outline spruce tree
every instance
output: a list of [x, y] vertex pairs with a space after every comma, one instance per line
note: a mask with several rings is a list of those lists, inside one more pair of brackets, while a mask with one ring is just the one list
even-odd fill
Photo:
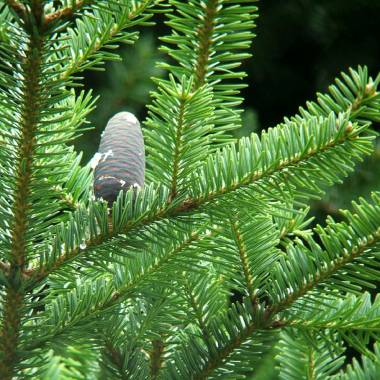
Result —
[[[2, 0], [0, 12], [0, 276], [1, 290], [0, 379], [254, 379], [267, 368], [278, 367], [279, 379], [376, 379], [380, 371], [380, 298], [375, 294], [380, 271], [380, 192], [373, 191], [371, 198], [354, 200], [350, 210], [342, 210], [340, 221], [329, 216], [324, 224], [314, 226], [308, 210], [311, 201], [322, 198], [327, 188], [342, 181], [361, 160], [372, 154], [376, 135], [372, 124], [380, 121], [379, 74], [373, 80], [364, 66], [343, 74], [323, 93], [300, 109], [298, 114], [267, 130], [235, 141], [232, 132], [241, 126], [243, 72], [238, 68], [249, 55], [257, 9], [254, 0], [81, 0]], [[96, 98], [80, 88], [83, 70], [103, 70], [103, 62], [118, 59], [117, 46], [121, 43], [133, 44], [138, 38], [136, 27], [150, 25], [154, 12], [165, 12], [171, 33], [161, 39], [169, 59], [159, 65], [167, 71], [166, 79], [157, 80], [144, 129], [147, 168], [144, 188], [121, 192], [110, 208], [105, 201], [93, 199], [93, 172], [71, 145], [74, 139], [87, 131], [86, 116], [94, 109]], [[351, 360], [353, 350], [362, 358]]]

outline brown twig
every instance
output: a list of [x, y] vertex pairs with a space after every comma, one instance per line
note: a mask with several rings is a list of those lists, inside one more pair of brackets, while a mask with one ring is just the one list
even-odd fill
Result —
[[81, 1], [76, 1], [74, 5], [73, 6], [60, 9], [52, 13], [46, 15], [44, 21], [44, 25], [45, 27], [54, 22], [61, 19], [69, 19], [73, 17], [78, 10], [87, 4], [92, 0], [79, 0]]
[[19, 18], [24, 20], [26, 9], [24, 5], [20, 3], [16, 0], [6, 0], [6, 2], [8, 5], [8, 6], [12, 8], [15, 13], [19, 16]]

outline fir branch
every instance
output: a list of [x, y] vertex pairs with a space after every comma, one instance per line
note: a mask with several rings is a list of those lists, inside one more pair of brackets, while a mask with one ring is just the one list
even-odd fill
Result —
[[[309, 308], [305, 307], [304, 310], [299, 310], [281, 319], [284, 326], [288, 326], [303, 330], [315, 331], [322, 330], [332, 330], [345, 333], [352, 332], [361, 332], [380, 333], [380, 298], [378, 294], [373, 302], [370, 295], [367, 291], [359, 296], [349, 294], [343, 298], [330, 295], [330, 299], [326, 299], [323, 305], [319, 304], [317, 308]], [[309, 300], [305, 302], [313, 302]]]
[[[234, 363], [234, 355], [246, 351], [247, 355], [239, 358], [251, 362], [260, 363], [260, 358], [265, 352], [269, 348], [273, 346], [274, 340], [277, 335], [277, 330], [283, 326], [267, 317], [261, 315], [260, 306], [254, 310], [241, 304], [239, 311], [230, 309], [224, 320], [216, 321], [216, 325], [211, 326], [216, 342], [210, 355], [202, 355], [202, 361], [191, 369], [191, 373], [194, 379], [200, 380], [212, 377], [217, 377], [222, 374], [226, 375], [229, 374], [236, 376], [242, 374], [247, 375], [247, 367], [250, 368], [249, 374], [254, 369], [247, 364], [241, 368], [232, 364], [232, 366], [228, 367], [229, 360]], [[185, 357], [188, 361], [193, 358]]]
[[[27, 293], [25, 286], [31, 273], [27, 266], [45, 234], [47, 224], [57, 222], [53, 219], [62, 208], [57, 202], [52, 190], [51, 183], [62, 183], [62, 177], [66, 177], [66, 167], [71, 167], [73, 151], [64, 144], [75, 134], [75, 127], [81, 123], [93, 104], [89, 96], [81, 94], [78, 102], [66, 102], [69, 96], [63, 83], [58, 80], [55, 72], [56, 62], [50, 60], [52, 53], [52, 40], [45, 40], [40, 22], [42, 12], [41, 1], [31, 3], [32, 9], [23, 30], [17, 26], [13, 27], [14, 34], [8, 44], [2, 47], [1, 54], [12, 54], [12, 75], [8, 75], [9, 67], [1, 72], [2, 106], [9, 107], [9, 112], [1, 113], [2, 123], [1, 137], [8, 143], [1, 146], [2, 181], [9, 194], [1, 200], [2, 217], [7, 212], [6, 234], [10, 237], [9, 248], [3, 251], [10, 265], [4, 282], [6, 290], [1, 340], [0, 377], [6, 379], [13, 377], [20, 369], [20, 363], [24, 358], [19, 342], [25, 331], [22, 327], [24, 313], [30, 312], [30, 306], [24, 299]], [[64, 114], [69, 108], [73, 111]], [[9, 85], [10, 80], [16, 82]]]
[[91, 190], [93, 182], [93, 174], [89, 165], [82, 167], [81, 164], [82, 154], [76, 155], [74, 153], [72, 162], [68, 157], [67, 161], [72, 163], [69, 171], [63, 183], [59, 185], [55, 185], [51, 188], [51, 192], [55, 194], [57, 199], [62, 203], [65, 210], [73, 212], [80, 209], [81, 205], [86, 205], [91, 195]]
[[[35, 135], [40, 116], [41, 101], [40, 80], [42, 69], [44, 39], [38, 34], [30, 35], [29, 45], [25, 54], [25, 60], [22, 66], [24, 74], [24, 97], [21, 106], [21, 120], [20, 124], [21, 134], [19, 145], [17, 167], [16, 172], [13, 211], [14, 218], [11, 225], [10, 267], [5, 301], [0, 345], [2, 354], [0, 361], [0, 377], [5, 380], [9, 380], [13, 378], [19, 358], [17, 353], [21, 326], [21, 319], [23, 315], [24, 297], [24, 286], [22, 278], [26, 263], [27, 256], [26, 237], [28, 230], [31, 188], [32, 167], [35, 150]], [[38, 12], [40, 6], [36, 6], [33, 11]]]
[[289, 295], [279, 303], [274, 305], [269, 308], [269, 313], [277, 313], [290, 307], [299, 299], [307, 295], [307, 293], [313, 290], [320, 284], [322, 284], [346, 265], [353, 262], [369, 249], [375, 247], [380, 241], [380, 233], [375, 235], [376, 239], [370, 239], [369, 244], [362, 244], [354, 245], [351, 251], [342, 253], [338, 258], [331, 263], [329, 268], [324, 268], [320, 269], [320, 274], [318, 274], [308, 281], [300, 288], [297, 291], [289, 293]]
[[199, 304], [193, 291], [191, 288], [191, 284], [189, 284], [185, 274], [180, 275], [180, 282], [183, 288], [184, 294], [191, 309], [192, 309], [195, 316], [196, 322], [200, 330], [203, 339], [208, 349], [208, 350], [212, 350], [211, 337], [209, 333], [208, 328], [204, 319], [204, 314], [205, 310], [201, 310], [203, 305]]
[[[165, 347], [165, 335], [168, 335], [167, 328], [171, 317], [167, 315], [168, 307], [173, 300], [172, 297], [168, 297], [167, 289], [162, 289], [162, 292], [158, 290], [153, 297], [140, 297], [124, 304], [117, 313], [113, 313], [106, 316], [107, 326], [101, 330], [101, 334], [105, 342], [100, 365], [102, 370], [100, 377], [107, 378], [116, 376], [119, 379], [142, 378], [149, 378], [149, 373], [156, 373], [157, 375], [166, 357], [163, 355]], [[163, 329], [157, 328], [163, 321]]]
[[[44, 337], [39, 339], [38, 343], [33, 342], [26, 348], [30, 350], [42, 347], [45, 343], [65, 333], [69, 327], [73, 327], [78, 323], [89, 322], [95, 318], [108, 312], [112, 312], [116, 306], [124, 300], [131, 297], [137, 291], [142, 291], [144, 283], [150, 288], [156, 277], [168, 270], [171, 262], [179, 255], [184, 255], [186, 251], [206, 237], [211, 236], [197, 231], [191, 234], [179, 244], [174, 246], [171, 250], [163, 251], [163, 257], [157, 260], [156, 257], [152, 257], [152, 262], [149, 267], [145, 267], [137, 262], [138, 272], [129, 274], [132, 278], [129, 282], [125, 281], [122, 286], [115, 290], [109, 283], [102, 281], [102, 294], [95, 294], [91, 291], [88, 293], [95, 297], [92, 302], [87, 302], [85, 308], [84, 312], [79, 311], [80, 317], [76, 315], [66, 316], [59, 329], [55, 328], [50, 334], [44, 326]], [[59, 301], [60, 308], [67, 301], [73, 306], [72, 302], [68, 299], [64, 299]], [[76, 300], [88, 299], [84, 294], [80, 297], [76, 296]], [[53, 317], [51, 315], [46, 315], [47, 320]], [[63, 306], [67, 310], [69, 306]], [[34, 282], [28, 289], [33, 287]], [[88, 288], [92, 289], [91, 284]], [[139, 334], [144, 333], [141, 330]], [[52, 318], [56, 319], [58, 316]]]
[[[192, 211], [227, 195], [249, 187], [252, 185], [276, 176], [277, 173], [287, 173], [289, 169], [294, 169], [298, 166], [301, 167], [301, 165], [326, 152], [333, 151], [337, 147], [343, 145], [351, 140], [352, 142], [356, 139], [351, 139], [349, 136], [352, 126], [347, 126], [346, 132], [346, 136], [341, 138], [340, 141], [332, 141], [326, 142], [324, 146], [319, 146], [318, 149], [309, 149], [307, 153], [303, 152], [303, 154], [295, 155], [287, 159], [277, 162], [277, 165], [270, 167], [266, 170], [254, 170], [246, 174], [238, 181], [233, 181], [220, 188], [211, 189], [205, 194], [201, 191], [194, 196], [185, 200], [175, 209], [175, 213], [187, 212]], [[209, 180], [205, 183], [212, 183], [209, 169], [217, 171], [217, 163], [220, 163], [220, 166], [233, 162], [231, 157], [237, 153], [228, 150], [224, 150], [211, 157], [203, 168], [199, 172], [199, 177], [202, 178], [206, 177]], [[227, 154], [231, 152], [231, 156]]]
[[112, 297], [109, 301], [101, 306], [101, 310], [105, 311], [109, 308], [111, 308], [122, 300], [129, 294], [138, 289], [145, 283], [150, 283], [154, 281], [154, 277], [161, 273], [165, 273], [165, 270], [170, 262], [178, 256], [185, 253], [190, 247], [205, 238], [211, 235], [196, 231], [191, 234], [179, 244], [175, 246], [170, 250], [168, 250], [160, 260], [154, 260], [152, 265], [150, 267], [146, 268], [137, 275], [132, 282], [126, 284], [122, 287], [114, 292], [113, 291]]
[[[1, 289], [0, 378], [6, 380], [16, 377], [98, 377], [170, 379], [243, 378], [250, 376], [265, 350], [273, 348], [275, 339], [281, 334], [279, 359], [284, 367], [280, 375], [286, 380], [304, 377], [353, 379], [378, 375], [379, 348], [369, 351], [369, 338], [379, 338], [380, 297], [371, 304], [369, 295], [337, 301], [333, 297], [360, 292], [363, 287], [373, 287], [380, 274], [380, 193], [374, 193], [371, 203], [364, 200], [353, 204], [354, 212], [342, 212], [348, 221], [339, 223], [328, 217], [326, 227], [317, 226], [313, 233], [303, 228], [308, 225], [306, 201], [320, 198], [326, 187], [341, 181], [372, 148], [371, 122], [380, 120], [380, 75], [373, 81], [362, 67], [346, 76], [322, 96], [293, 118], [266, 132], [239, 140], [238, 146], [228, 145], [228, 131], [239, 124], [241, 98], [235, 97], [244, 85], [230, 83], [231, 78], [240, 80], [245, 74], [233, 71], [248, 54], [241, 51], [250, 45], [256, 10], [252, 0], [225, 0], [185, 1], [169, 0], [178, 13], [169, 19], [174, 34], [164, 40], [177, 46], [167, 50], [179, 65], [167, 66], [175, 79], [161, 82], [151, 120], [158, 130], [149, 134], [154, 181], [138, 190], [121, 191], [110, 212], [106, 203], [88, 200], [92, 178], [88, 168], [80, 166], [80, 157], [67, 147], [91, 106], [91, 96], [70, 97], [66, 88], [74, 84], [73, 72], [99, 68], [104, 61], [118, 56], [101, 50], [115, 47], [118, 42], [133, 42], [138, 34], [123, 31], [131, 25], [144, 25], [153, 12], [138, 15], [133, 20], [128, 17], [144, 3], [147, 8], [161, 0], [133, 0], [101, 1], [63, 33], [60, 28], [87, 1], [65, 0], [63, 8], [44, 17], [44, 0], [7, 0], [9, 34], [0, 48], [0, 57], [7, 59], [0, 69], [0, 153], [1, 157], [0, 206], [0, 273]], [[362, 367], [355, 365], [336, 375], [343, 362], [344, 340], [366, 353]], [[68, 212], [60, 197], [67, 194], [75, 212]], [[244, 295], [237, 301], [228, 298], [234, 290]], [[225, 146], [221, 151], [210, 147], [216, 142]], [[16, 7], [25, 6], [20, 22]], [[52, 1], [45, 8], [58, 9]], [[104, 347], [103, 357], [96, 348]]]
[[[334, 224], [330, 218], [329, 224], [326, 228], [318, 227], [317, 230], [321, 239], [325, 245], [325, 253], [321, 249], [313, 240], [309, 239], [308, 243], [311, 247], [310, 254], [330, 258], [326, 265], [318, 267], [318, 271], [314, 273], [305, 274], [299, 287], [288, 293], [283, 299], [269, 307], [268, 313], [277, 313], [290, 307], [298, 300], [320, 285], [327, 284], [329, 279], [334, 283], [334, 277], [338, 274], [340, 270], [357, 261], [365, 254], [375, 249], [380, 244], [380, 229], [379, 225], [374, 224], [376, 214], [372, 214], [374, 209], [379, 209], [379, 196], [374, 193], [373, 198], [375, 205], [371, 205], [363, 200], [361, 204], [356, 206], [356, 213], [344, 212], [351, 224], [339, 223]], [[355, 277], [353, 277], [351, 271], [347, 270], [349, 272], [344, 274], [345, 280], [355, 282]], [[339, 235], [342, 227], [348, 230], [345, 235]], [[363, 283], [358, 272], [356, 277], [359, 284]], [[349, 247], [345, 243], [346, 239], [350, 241]], [[368, 284], [369, 277], [367, 275], [365, 284]], [[335, 257], [330, 257], [332, 251]], [[361, 223], [366, 223], [364, 228]]]
[[299, 114], [292, 117], [291, 120], [299, 120], [318, 115], [324, 115], [326, 116], [332, 112], [336, 114], [342, 112], [349, 113], [351, 121], [361, 124], [365, 123], [369, 120], [379, 122], [380, 118], [378, 110], [380, 105], [380, 94], [378, 90], [378, 86], [380, 82], [380, 73], [374, 81], [368, 74], [368, 68], [359, 66], [357, 70], [349, 69], [349, 75], [343, 72], [341, 74], [341, 78], [335, 78], [335, 84], [329, 86], [329, 92], [325, 94], [317, 93], [317, 100], [314, 102], [306, 102], [306, 108], [301, 107]]
[[[213, 361], [207, 364], [204, 368], [200, 374], [205, 376], [212, 371], [223, 362], [223, 360], [227, 357], [242, 343], [248, 339], [252, 329], [254, 328], [254, 324], [249, 324], [249, 326], [242, 331], [237, 338], [235, 337], [231, 340], [227, 344], [220, 348], [220, 354], [218, 358], [213, 357]], [[86, 312], [86, 318], [93, 317], [102, 313], [113, 306], [118, 304], [124, 298], [122, 292], [112, 293], [113, 294], [107, 292], [107, 297], [104, 301], [98, 302], [101, 298], [97, 298], [97, 305], [94, 307], [87, 303], [87, 306], [91, 312], [89, 313]], [[270, 309], [266, 311], [265, 322], [264, 324], [270, 321], [274, 312]], [[269, 328], [277, 328], [283, 324], [277, 322], [269, 325], [268, 324]], [[366, 250], [367, 246], [362, 249]], [[280, 310], [276, 310], [277, 313]], [[82, 323], [83, 321], [82, 317], [81, 319]], [[256, 324], [256, 319], [254, 319], [254, 320]], [[157, 261], [160, 263], [160, 260]]]
[[[230, 309], [225, 321], [223, 323], [227, 322], [239, 327], [236, 329], [229, 326], [219, 325], [220, 321], [218, 319], [214, 320], [210, 329], [215, 335], [220, 328], [219, 335], [222, 331], [234, 335], [224, 344], [218, 343], [214, 336], [213, 342], [210, 341], [210, 351], [207, 356], [201, 363], [202, 367], [201, 371], [197, 372], [194, 378], [200, 379], [207, 378], [210, 374], [224, 363], [226, 359], [242, 346], [247, 341], [255, 338], [252, 334], [257, 329], [259, 336], [264, 330], [270, 331], [281, 328], [285, 325], [278, 321], [273, 321], [271, 316], [266, 313], [264, 319], [255, 315], [256, 311], [260, 314], [263, 309], [258, 308], [254, 311], [250, 310], [248, 315], [244, 314], [244, 310], [238, 310], [243, 313], [238, 315], [237, 310]], [[102, 285], [100, 289], [102, 294], [96, 294], [97, 301], [101, 303], [105, 294], [108, 300], [102, 305], [100, 305], [102, 310], [94, 308], [88, 301], [84, 306], [87, 311], [85, 315], [82, 314], [82, 306], [72, 302], [73, 298], [68, 296], [70, 304], [64, 305], [61, 300], [57, 300], [58, 304], [68, 313], [60, 312], [57, 307], [58, 305], [54, 307], [54, 316], [49, 317], [56, 321], [60, 314], [66, 315], [60, 324], [59, 329], [55, 328], [51, 333], [46, 331], [46, 325], [50, 325], [51, 321], [46, 321], [43, 328], [46, 336], [31, 344], [23, 348], [29, 351], [41, 347], [48, 341], [64, 333], [69, 327], [73, 328], [78, 322], [84, 327], [83, 323], [91, 326], [90, 321], [102, 315], [98, 312], [104, 313], [108, 309], [112, 313], [114, 300], [108, 296], [110, 296], [109, 288], [104, 281], [101, 281]], [[89, 294], [80, 293], [75, 296], [75, 300], [85, 299], [89, 300], [88, 295], [92, 292], [91, 287], [84, 292]], [[79, 318], [71, 314], [73, 310], [77, 311], [82, 316]], [[72, 321], [70, 317], [74, 317]]]
[[[79, 20], [75, 31], [71, 30], [69, 34], [69, 53], [74, 55], [64, 67], [60, 75], [62, 80], [70, 78], [74, 73], [82, 71], [86, 69], [93, 68], [107, 60], [115, 60], [119, 59], [117, 54], [111, 53], [98, 53], [105, 48], [112, 48], [111, 44], [121, 41], [125, 43], [133, 43], [138, 37], [138, 33], [126, 33], [126, 29], [138, 24], [143, 25], [147, 25], [147, 20], [152, 17], [152, 13], [143, 13], [162, 0], [141, 0], [140, 2], [129, 4], [119, 4], [119, 8], [117, 14], [115, 10], [116, 19], [110, 15], [108, 10], [104, 12], [100, 11], [94, 10], [95, 15], [91, 15], [85, 16], [83, 20]], [[102, 19], [102, 29], [99, 28], [99, 22], [96, 18]], [[67, 51], [63, 55], [67, 61]], [[88, 34], [85, 40], [82, 36]], [[115, 2], [110, 5], [116, 7]]]
[[281, 380], [305, 379], [311, 380], [322, 379], [332, 379], [338, 370], [343, 366], [345, 358], [343, 354], [344, 349], [340, 340], [335, 333], [324, 338], [317, 333], [307, 336], [292, 329], [286, 329], [281, 332], [280, 339], [277, 348], [277, 361], [280, 367], [279, 372]]
[[[246, 340], [251, 338], [251, 335], [255, 329], [255, 328], [256, 319], [253, 319], [250, 323], [245, 326], [243, 330], [239, 332], [239, 334], [226, 344], [218, 348], [217, 353], [212, 356], [207, 362], [203, 369], [199, 374], [199, 378], [205, 378], [214, 370], [219, 367], [222, 362], [230, 355], [243, 344]], [[272, 318], [271, 313], [267, 311], [265, 314], [265, 318], [261, 324], [256, 327], [260, 329], [273, 329], [280, 328], [287, 325], [280, 321], [275, 321], [271, 322]], [[102, 305], [108, 307], [112, 304], [106, 303]], [[116, 300], [114, 298], [111, 303]]]
[[[244, 5], [237, 1], [211, 0], [202, 2], [191, 0], [185, 3], [175, 0], [169, 1], [174, 7], [175, 12], [167, 15], [169, 19], [167, 23], [172, 29], [172, 34], [161, 38], [165, 42], [170, 45], [160, 48], [175, 60], [175, 64], [162, 63], [160, 66], [166, 69], [179, 80], [184, 74], [187, 78], [194, 77], [193, 89], [196, 90], [205, 84], [209, 85], [212, 90], [214, 97], [212, 105], [216, 108], [214, 126], [208, 137], [211, 149], [222, 146], [234, 141], [228, 131], [240, 126], [241, 122], [240, 117], [241, 110], [237, 109], [242, 100], [238, 95], [240, 89], [246, 86], [240, 82], [245, 75], [244, 71], [234, 71], [244, 60], [252, 55], [244, 50], [249, 48], [254, 35], [251, 31], [255, 26], [254, 21], [257, 9], [253, 4], [255, 0], [244, 1]], [[231, 83], [231, 80], [238, 80], [238, 83]]]
[[36, 378], [36, 368], [38, 368], [38, 378], [46, 380], [57, 379], [63, 380], [80, 379], [96, 379], [98, 374], [98, 369], [94, 364], [99, 358], [99, 351], [97, 346], [87, 342], [83, 338], [83, 336], [78, 336], [72, 344], [68, 346], [56, 348], [49, 350], [43, 357], [43, 362], [34, 361], [34, 367], [24, 370], [23, 374], [25, 378]]
[[[161, 67], [169, 70], [171, 76], [183, 83], [192, 80], [190, 93], [194, 93], [206, 86], [208, 101], [204, 100], [203, 113], [206, 106], [212, 109], [212, 118], [202, 116], [200, 112], [196, 115], [186, 115], [186, 127], [174, 126], [171, 120], [162, 123], [149, 120], [147, 125], [154, 128], [156, 132], [147, 130], [146, 135], [171, 136], [173, 128], [176, 137], [167, 140], [157, 139], [146, 139], [147, 151], [151, 159], [147, 162], [154, 167], [147, 172], [148, 179], [157, 183], [162, 183], [162, 178], [166, 173], [168, 165], [167, 150], [173, 151], [169, 165], [175, 168], [172, 179], [173, 195], [180, 191], [178, 182], [183, 182], [184, 172], [192, 173], [189, 164], [193, 161], [204, 162], [206, 153], [235, 141], [229, 132], [241, 125], [240, 115], [241, 111], [235, 108], [243, 101], [236, 96], [244, 85], [240, 83], [230, 83], [231, 78], [240, 80], [246, 75], [242, 72], [234, 72], [235, 68], [240, 66], [242, 61], [251, 54], [235, 51], [247, 49], [250, 45], [253, 35], [250, 30], [254, 27], [254, 19], [257, 8], [247, 4], [241, 5], [234, 1], [212, 0], [201, 2], [192, 0], [185, 3], [181, 1], [170, 0], [176, 12], [168, 15], [169, 20], [167, 23], [173, 30], [171, 35], [161, 39], [174, 47], [165, 46], [161, 49], [166, 52], [176, 61], [176, 65], [162, 63]], [[174, 99], [154, 94], [154, 101], [161, 104], [172, 103]], [[204, 117], [204, 125], [198, 125]], [[155, 108], [155, 112], [165, 119]], [[250, 3], [256, 0], [249, 0], [244, 3]], [[175, 118], [181, 118], [178, 113]], [[165, 183], [169, 180], [165, 178]]]
[[[154, 199], [150, 199], [151, 203], [163, 202], [157, 210], [149, 210], [148, 217], [138, 217], [134, 222], [130, 222], [121, 229], [112, 231], [107, 227], [104, 233], [97, 234], [92, 238], [86, 240], [86, 249], [81, 249], [79, 244], [65, 254], [56, 259], [55, 263], [46, 268], [40, 268], [35, 271], [35, 278], [41, 280], [47, 276], [52, 270], [56, 270], [66, 263], [107, 242], [121, 233], [128, 233], [141, 227], [149, 225], [166, 218], [173, 217], [180, 214], [194, 212], [219, 199], [224, 198], [240, 190], [247, 189], [264, 191], [265, 183], [281, 173], [286, 173], [288, 182], [292, 179], [289, 169], [299, 169], [303, 176], [308, 173], [313, 175], [316, 181], [324, 181], [324, 176], [328, 176], [325, 181], [331, 182], [330, 172], [316, 171], [313, 159], [326, 156], [329, 151], [334, 152], [337, 147], [348, 146], [351, 152], [355, 145], [368, 144], [367, 137], [360, 138], [356, 135], [362, 131], [354, 129], [343, 121], [337, 130], [335, 120], [331, 119], [325, 122], [325, 129], [329, 123], [330, 132], [335, 131], [336, 135], [330, 139], [326, 133], [323, 141], [312, 147], [309, 142], [314, 141], [314, 132], [304, 132], [312, 136], [309, 141], [304, 141], [306, 149], [290, 155], [283, 159], [271, 157], [274, 162], [267, 166], [263, 160], [260, 153], [256, 160], [251, 157], [242, 157], [252, 151], [254, 146], [259, 146], [258, 138], [254, 136], [248, 146], [242, 145], [239, 154], [233, 149], [226, 149], [210, 158], [207, 163], [200, 171], [198, 176], [201, 180], [200, 186], [206, 183], [212, 185], [210, 189], [196, 189], [196, 183], [192, 184], [193, 196], [182, 201], [178, 200], [175, 204], [167, 203], [167, 199], [159, 201], [156, 194]], [[225, 165], [239, 165], [235, 158], [238, 154], [241, 158], [241, 162], [250, 165], [242, 170], [236, 166], [233, 173], [241, 173], [238, 180], [229, 177], [225, 178], [220, 174], [233, 172], [230, 167], [226, 172]], [[299, 133], [299, 125], [292, 125], [290, 130], [294, 133]], [[269, 153], [271, 148], [262, 147], [264, 154]], [[342, 164], [342, 170], [347, 170], [347, 163]], [[261, 169], [257, 168], [258, 163], [266, 165]], [[351, 159], [346, 154], [340, 159]], [[313, 171], [308, 170], [309, 161]], [[296, 176], [295, 181], [296, 185], [300, 177]], [[216, 178], [221, 183], [214, 185]], [[362, 152], [365, 146], [357, 150]], [[131, 215], [132, 220], [137, 217]], [[103, 225], [108, 222], [102, 221]], [[273, 193], [273, 182], [271, 184]]]
[[213, 108], [210, 104], [212, 99], [210, 88], [206, 87], [193, 91], [193, 80], [183, 76], [179, 84], [171, 74], [168, 81], [161, 80], [158, 87], [158, 91], [153, 93], [153, 104], [149, 106], [149, 116], [146, 124], [149, 128], [144, 132], [149, 160], [149, 168], [147, 172], [148, 181], [153, 180], [170, 188], [169, 201], [173, 200], [177, 195], [183, 193], [188, 186], [189, 178], [199, 164], [204, 161], [209, 151], [207, 134], [212, 130], [213, 117], [212, 116]]
[[[205, 234], [202, 229], [193, 231], [180, 239], [180, 244], [176, 245], [169, 250], [165, 247], [164, 252], [159, 244], [155, 247], [160, 251], [160, 260], [154, 260], [148, 264], [150, 268], [145, 268], [144, 272], [140, 272], [142, 266], [138, 266], [139, 272], [134, 274], [134, 281], [129, 284], [124, 284], [123, 290], [118, 291], [114, 295], [115, 302], [125, 294], [131, 291], [137, 286], [141, 286], [146, 280], [154, 278], [157, 273], [161, 273], [167, 263], [180, 254], [192, 245], [208, 236], [212, 236], [212, 234], [206, 234]], [[30, 289], [50, 275], [56, 272], [76, 258], [88, 256], [91, 250], [103, 244], [106, 245], [112, 239], [116, 238], [121, 233], [125, 233], [117, 228], [114, 220], [113, 223], [114, 232], [108, 230], [103, 236], [99, 235], [94, 235], [93, 239], [82, 242], [85, 247], [77, 246], [73, 249], [68, 249], [67, 253], [54, 259], [53, 261], [34, 269], [29, 272], [29, 278], [28, 289]], [[164, 213], [161, 218], [159, 214], [154, 213], [151, 218], [141, 219], [138, 223], [129, 225], [129, 231], [134, 231], [138, 232], [140, 227], [153, 225], [156, 221], [164, 218]], [[92, 213], [97, 214], [105, 213], [105, 228], [112, 227], [108, 223], [108, 214], [103, 208]], [[84, 220], [86, 217], [81, 207], [77, 212], [78, 220]], [[166, 208], [161, 212], [169, 212]], [[59, 246], [58, 249], [57, 253], [61, 251]], [[147, 265], [143, 261], [141, 265]], [[175, 226], [170, 227], [175, 230]]]

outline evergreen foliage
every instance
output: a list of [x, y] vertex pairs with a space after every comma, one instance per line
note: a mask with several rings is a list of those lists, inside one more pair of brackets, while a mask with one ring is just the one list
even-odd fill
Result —
[[[277, 366], [280, 379], [376, 379], [380, 369], [379, 327], [380, 300], [376, 293], [380, 269], [380, 192], [373, 191], [371, 198], [353, 201], [351, 210], [342, 210], [342, 221], [328, 217], [324, 225], [311, 226], [309, 201], [322, 198], [327, 187], [341, 182], [374, 148], [375, 133], [372, 124], [380, 121], [379, 75], [372, 80], [364, 66], [343, 74], [325, 94], [319, 94], [294, 116], [260, 134], [242, 138], [235, 142], [230, 132], [240, 126], [241, 60], [248, 57], [257, 10], [254, 0], [228, 1], [95, 0], [91, 1], [6, 0], [0, 1], [0, 174], [0, 280], [1, 288], [0, 379], [253, 379], [263, 373], [261, 365]], [[79, 74], [87, 69], [100, 70], [104, 61], [119, 59], [115, 49], [119, 43], [134, 43], [139, 36], [134, 27], [149, 25], [152, 14], [166, 10], [172, 33], [164, 38], [164, 50], [172, 60], [160, 65], [168, 71], [168, 79], [158, 80], [144, 129], [148, 168], [147, 184], [140, 191], [121, 192], [110, 210], [105, 202], [93, 200], [93, 175], [89, 166], [81, 164], [81, 155], [73, 150], [70, 142], [85, 131], [86, 116], [94, 109], [95, 100], [91, 93], [75, 88], [81, 85]], [[358, 351], [362, 360], [351, 359], [348, 350]]]

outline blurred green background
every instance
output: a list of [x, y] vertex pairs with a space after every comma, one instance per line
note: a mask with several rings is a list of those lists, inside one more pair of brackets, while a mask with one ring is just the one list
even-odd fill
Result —
[[[380, 45], [379, 38], [380, 0], [262, 0], [258, 3], [260, 16], [257, 20], [256, 36], [252, 49], [253, 57], [243, 65], [248, 74], [248, 87], [243, 93], [245, 99], [244, 128], [236, 133], [239, 136], [270, 127], [282, 121], [283, 117], [295, 114], [299, 106], [314, 98], [317, 91], [326, 91], [328, 86], [341, 71], [346, 71], [350, 66], [367, 65], [373, 78], [380, 70]], [[149, 92], [155, 88], [150, 76], [160, 77], [168, 74], [155, 67], [155, 62], [167, 58], [158, 52], [159, 37], [170, 32], [164, 24], [165, 15], [156, 15], [157, 26], [141, 30], [141, 38], [135, 45], [120, 48], [123, 62], [107, 62], [105, 73], [91, 72], [85, 74], [84, 82], [87, 89], [92, 88], [95, 94], [100, 96], [96, 109], [90, 116], [91, 125], [94, 129], [86, 133], [77, 143], [77, 149], [84, 151], [84, 161], [87, 162], [97, 150], [101, 133], [110, 117], [115, 113], [125, 110], [135, 113], [141, 121], [146, 117], [146, 104], [150, 102]], [[350, 200], [360, 195], [368, 196], [371, 190], [380, 189], [380, 145], [378, 140], [375, 154], [359, 166], [357, 171], [346, 179], [344, 183], [329, 190], [323, 200], [314, 204], [311, 210], [317, 222], [322, 222], [328, 213], [339, 219], [338, 209], [344, 207], [349, 207]], [[254, 380], [274, 380], [278, 378], [275, 368], [268, 362]], [[356, 356], [356, 352], [351, 352], [349, 356]]]
[[[341, 71], [346, 71], [350, 66], [367, 65], [372, 76], [376, 76], [380, 68], [379, 22], [380, 18], [380, 0], [262, 0], [258, 2], [260, 16], [257, 20], [256, 36], [252, 49], [253, 57], [242, 65], [248, 76], [246, 82], [250, 85], [243, 91], [245, 112], [243, 116], [244, 126], [236, 136], [248, 135], [251, 131], [259, 131], [281, 122], [284, 116], [290, 116], [296, 113], [300, 105], [304, 105], [306, 101], [314, 99], [316, 91], [326, 91], [327, 87]], [[165, 15], [157, 14], [154, 20], [157, 24], [153, 27], [141, 28], [141, 37], [135, 45], [119, 47], [123, 62], [107, 62], [105, 72], [86, 72], [84, 82], [87, 89], [92, 88], [99, 97], [97, 108], [90, 116], [92, 129], [76, 142], [77, 149], [84, 151], [84, 161], [87, 162], [97, 150], [101, 132], [112, 115], [123, 110], [134, 112], [141, 121], [145, 119], [150, 97], [149, 92], [156, 87], [149, 78], [168, 75], [155, 66], [155, 62], [167, 59], [158, 49], [160, 45], [159, 37], [169, 33], [168, 27], [164, 24]], [[326, 213], [336, 214], [339, 208], [349, 206], [349, 201], [361, 194], [367, 196], [371, 189], [380, 189], [380, 147], [378, 143], [376, 153], [364, 163], [356, 173], [348, 178], [343, 185], [334, 187], [323, 200], [314, 205], [313, 212], [319, 221], [323, 220]]]

